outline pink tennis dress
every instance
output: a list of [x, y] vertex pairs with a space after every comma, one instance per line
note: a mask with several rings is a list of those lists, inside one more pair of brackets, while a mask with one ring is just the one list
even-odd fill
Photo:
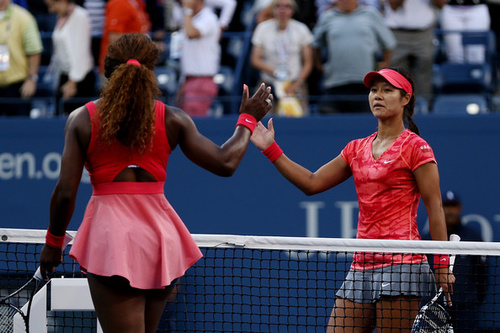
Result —
[[[156, 111], [155, 132], [152, 149], [141, 152], [133, 151], [116, 140], [110, 145], [99, 142], [100, 127], [96, 105], [91, 102], [86, 105], [92, 122], [92, 137], [88, 148], [86, 167], [89, 172], [93, 190], [92, 196], [87, 206], [82, 224], [79, 228], [69, 255], [78, 261], [83, 270], [102, 276], [120, 276], [126, 278], [132, 287], [142, 289], [159, 289], [170, 285], [173, 280], [183, 275], [202, 255], [191, 234], [165, 197], [164, 188], [168, 158], [171, 151], [165, 129], [165, 104], [156, 102]], [[112, 182], [122, 170], [132, 165], [139, 167], [147, 171], [156, 178], [157, 182]]]

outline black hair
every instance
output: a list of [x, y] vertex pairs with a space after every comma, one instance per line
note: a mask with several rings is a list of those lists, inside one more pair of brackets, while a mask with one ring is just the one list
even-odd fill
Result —
[[[413, 116], [415, 109], [416, 98], [415, 95], [415, 84], [413, 78], [409, 75], [407, 71], [401, 68], [388, 67], [397, 72], [405, 77], [411, 85], [413, 93], [408, 104], [404, 108], [403, 119], [405, 127], [420, 136], [420, 132], [417, 126], [413, 120]], [[402, 97], [406, 96], [407, 92], [402, 89], [399, 89]]]

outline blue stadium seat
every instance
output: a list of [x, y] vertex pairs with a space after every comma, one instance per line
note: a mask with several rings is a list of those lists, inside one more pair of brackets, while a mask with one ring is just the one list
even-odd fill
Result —
[[39, 81], [38, 79], [37, 87], [36, 96], [41, 96], [45, 97], [50, 96], [55, 96], [55, 92], [56, 88], [55, 83], [56, 83], [55, 79], [56, 79], [54, 75], [48, 74], [49, 66], [41, 65], [38, 71]]
[[486, 63], [482, 64], [466, 64], [450, 63], [446, 62], [441, 64], [438, 76], [438, 85], [440, 88], [440, 93], [491, 93], [494, 87], [492, 79], [492, 70], [490, 65]]
[[419, 96], [417, 96], [415, 102], [415, 109], [414, 113], [417, 114], [428, 114], [429, 112], [429, 104], [426, 98]]
[[[495, 34], [491, 31], [469, 31], [465, 32], [460, 32], [462, 36], [462, 45], [465, 47], [473, 45], [483, 45], [485, 48], [485, 63], [451, 63], [445, 58], [435, 65], [435, 77], [434, 84], [437, 93], [493, 93], [495, 86], [496, 74], [495, 70], [496, 66], [495, 61], [496, 55]], [[441, 50], [440, 53], [444, 55], [444, 36], [448, 33], [457, 33], [457, 31], [436, 30], [437, 34], [438, 45]]]
[[463, 115], [472, 115], [489, 113], [489, 104], [487, 99], [484, 95], [478, 94], [446, 94], [437, 96], [434, 102], [432, 110], [432, 114]]
[[215, 75], [214, 80], [218, 85], [220, 90], [219, 95], [231, 95], [233, 91], [234, 71], [231, 67], [227, 66], [221, 66], [219, 70], [218, 74]]
[[222, 65], [220, 68], [218, 73], [214, 76], [214, 81], [219, 87], [219, 91], [217, 99], [213, 101], [210, 113], [213, 116], [218, 117], [225, 113], [228, 113], [231, 108], [231, 103], [233, 98], [234, 86], [234, 71], [231, 67]]
[[155, 66], [155, 72], [159, 85], [159, 87], [165, 97], [170, 97], [174, 96], [177, 92], [178, 86], [178, 74], [176, 69], [172, 67], [166, 66]]

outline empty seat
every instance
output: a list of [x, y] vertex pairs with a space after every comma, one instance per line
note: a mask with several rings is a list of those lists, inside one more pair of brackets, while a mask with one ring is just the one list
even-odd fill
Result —
[[447, 114], [451, 115], [453, 114], [457, 115], [459, 114], [468, 115], [484, 114], [489, 112], [489, 104], [487, 99], [484, 95], [476, 94], [468, 94], [464, 95], [458, 94], [449, 94], [445, 95], [441, 95], [437, 96], [434, 102], [432, 110], [433, 110], [433, 114]]
[[442, 63], [440, 66], [439, 75], [438, 79], [441, 93], [489, 93], [493, 91], [492, 70], [490, 65], [486, 63], [482, 64], [469, 64], [447, 63]]
[[415, 108], [414, 113], [417, 114], [428, 114], [429, 112], [429, 105], [427, 99], [423, 97], [419, 96], [417, 96], [415, 102]]
[[177, 93], [178, 85], [178, 75], [176, 69], [171, 67], [165, 66], [155, 66], [155, 72], [159, 85], [159, 87], [164, 95], [169, 96], [173, 96]]
[[221, 66], [218, 73], [214, 77], [214, 82], [219, 86], [220, 92], [219, 90], [219, 95], [231, 95], [233, 91], [234, 72], [232, 68], [228, 66]]

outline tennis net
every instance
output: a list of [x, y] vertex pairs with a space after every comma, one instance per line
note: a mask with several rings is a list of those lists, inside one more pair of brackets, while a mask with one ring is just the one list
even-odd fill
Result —
[[[485, 242], [458, 242], [377, 240], [221, 235], [193, 235], [204, 255], [180, 280], [178, 287], [167, 306], [159, 327], [158, 332], [325, 332], [338, 290], [342, 285], [349, 270], [354, 255], [370, 257], [376, 256], [382, 259], [408, 257], [417, 258], [423, 254], [444, 254], [457, 255], [454, 271], [457, 281], [454, 288], [452, 316], [454, 320], [455, 332], [486, 332], [500, 329], [500, 265], [498, 261], [500, 254], [500, 244]], [[2, 296], [16, 289], [32, 276], [38, 264], [39, 254], [44, 242], [45, 230], [0, 229], [0, 291]], [[91, 311], [52, 311], [49, 306], [47, 314], [47, 332], [96, 332], [96, 315]], [[84, 277], [77, 264], [67, 257], [71, 243], [66, 252], [64, 263], [58, 267], [54, 277], [77, 278]], [[19, 304], [26, 302], [26, 295], [19, 295]], [[422, 303], [434, 295], [434, 292], [421, 298]], [[396, 275], [414, 274], [396, 270]], [[428, 283], [418, 278], [418, 283]]]

